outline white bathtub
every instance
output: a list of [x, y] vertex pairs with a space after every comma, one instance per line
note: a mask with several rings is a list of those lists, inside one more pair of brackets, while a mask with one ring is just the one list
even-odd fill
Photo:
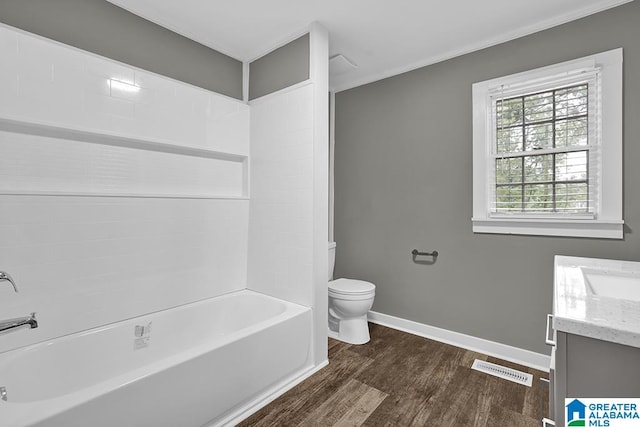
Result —
[[184, 427], [225, 424], [277, 389], [301, 376], [310, 369], [311, 329], [311, 312], [308, 308], [249, 291], [241, 291], [71, 335], [0, 354], [0, 387], [6, 387], [7, 401], [0, 400], [0, 424], [4, 427], [33, 426], [51, 427], [122, 426]]

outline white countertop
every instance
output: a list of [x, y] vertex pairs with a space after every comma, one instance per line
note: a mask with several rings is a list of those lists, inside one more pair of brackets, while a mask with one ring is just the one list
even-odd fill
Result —
[[562, 256], [556, 256], [554, 263], [554, 326], [556, 330], [640, 348], [640, 301], [624, 299], [624, 295], [615, 298], [594, 294], [591, 287], [585, 278], [583, 271], [601, 270], [607, 272], [620, 272], [626, 275], [640, 276], [640, 262], [636, 262], [600, 259]]

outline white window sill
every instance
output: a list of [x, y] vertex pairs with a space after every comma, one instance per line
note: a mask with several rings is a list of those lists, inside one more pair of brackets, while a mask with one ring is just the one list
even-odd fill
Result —
[[474, 233], [512, 234], [523, 235], [532, 235], [555, 236], [619, 239], [623, 239], [623, 228], [624, 222], [616, 220], [596, 220], [586, 219], [582, 220], [574, 219], [533, 218], [529, 219], [515, 218], [472, 218]]

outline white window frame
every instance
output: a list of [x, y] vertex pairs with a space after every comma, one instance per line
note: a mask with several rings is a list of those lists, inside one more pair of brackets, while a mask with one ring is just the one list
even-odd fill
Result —
[[[582, 58], [473, 84], [472, 90], [473, 106], [473, 233], [487, 233], [583, 237], [623, 239], [622, 195], [622, 48], [620, 48]], [[553, 87], [566, 82], [575, 81], [582, 74], [597, 74], [598, 110], [597, 130], [598, 158], [596, 167], [600, 169], [595, 191], [597, 196], [594, 214], [588, 217], [561, 214], [555, 215], [530, 214], [516, 215], [496, 215], [491, 213], [495, 183], [493, 148], [495, 144], [495, 93], [507, 91], [512, 96]]]

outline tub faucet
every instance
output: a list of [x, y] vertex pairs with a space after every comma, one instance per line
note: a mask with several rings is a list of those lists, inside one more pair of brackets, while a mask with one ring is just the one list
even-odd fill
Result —
[[38, 323], [36, 319], [36, 314], [34, 311], [30, 316], [18, 318], [4, 320], [0, 321], [0, 335], [8, 333], [13, 332], [19, 329], [28, 327], [33, 329], [38, 327]]
[[[0, 335], [12, 332], [27, 327], [33, 329], [38, 327], [38, 323], [35, 317], [37, 313], [33, 312], [30, 316], [18, 318], [9, 319], [5, 320], [0, 320]], [[17, 294], [18, 290], [16, 284], [11, 275], [4, 271], [0, 271], [0, 282], [6, 281], [10, 283], [13, 287], [14, 290]]]
[[11, 276], [7, 272], [1, 271], [0, 272], [0, 282], [4, 281], [8, 281], [13, 287], [14, 291], [17, 293], [18, 291], [17, 286], [15, 282]]

